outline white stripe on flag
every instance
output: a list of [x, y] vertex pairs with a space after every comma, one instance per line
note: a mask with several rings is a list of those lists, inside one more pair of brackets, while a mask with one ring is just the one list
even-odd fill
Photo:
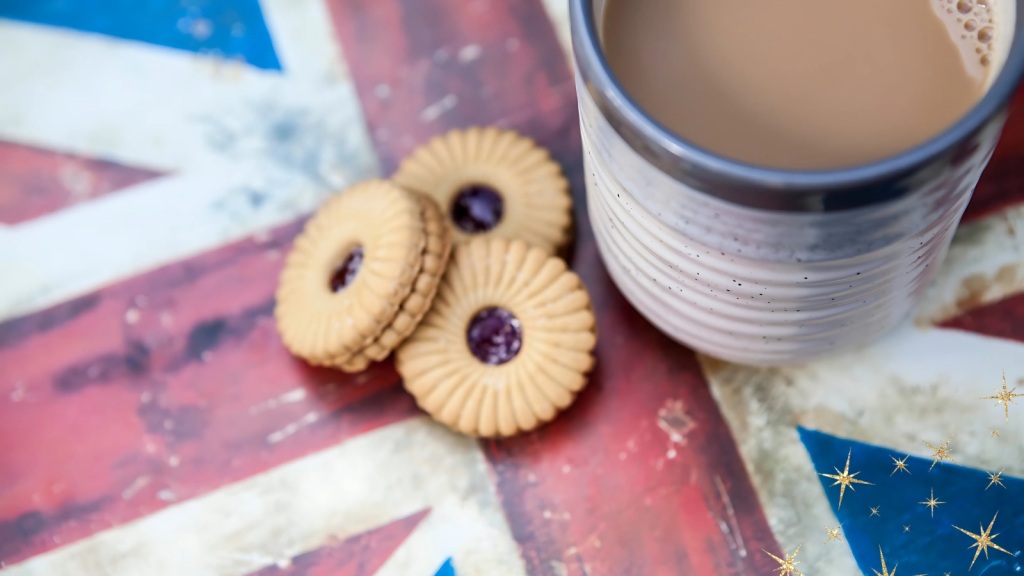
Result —
[[260, 4], [272, 38], [274, 47], [285, 74], [290, 78], [300, 78], [315, 82], [342, 81], [350, 76], [340, 43], [336, 36], [331, 15], [324, 0], [261, 0]]
[[6, 569], [10, 576], [82, 576], [100, 574], [108, 576], [228, 576], [243, 575], [276, 564], [285, 565], [295, 556], [320, 547], [336, 539], [343, 540], [429, 508], [433, 510], [379, 571], [379, 576], [432, 576], [445, 559], [451, 556], [460, 576], [525, 576], [525, 571], [488, 475], [486, 462], [476, 441], [453, 433], [423, 417], [382, 428], [130, 523], [100, 533]]
[[974, 305], [995, 302], [1024, 291], [1024, 205], [1019, 205], [988, 217], [964, 225], [958, 230], [948, 256], [916, 314], [918, 322], [929, 325], [943, 322], [959, 315], [962, 302], [970, 302]]
[[[794, 368], [760, 369], [727, 364], [706, 358], [701, 359], [710, 387], [736, 439], [773, 532], [787, 551], [819, 538], [824, 524], [834, 526], [835, 518], [795, 427], [799, 425], [831, 434], [930, 458], [933, 452], [921, 441], [940, 443], [952, 436], [956, 461], [966, 466], [991, 470], [1005, 469], [1007, 475], [1024, 476], [1024, 418], [1004, 422], [1003, 412], [990, 401], [977, 400], [1001, 386], [1003, 369], [1011, 388], [1024, 374], [1024, 344], [966, 332], [934, 328], [931, 324], [958, 315], [957, 306], [971, 277], [988, 284], [983, 299], [991, 303], [1024, 291], [1024, 233], [1024, 205], [960, 227], [947, 258], [913, 318], [881, 340], [866, 347]], [[827, 548], [812, 546], [801, 548], [806, 573], [859, 574], [859, 569], [846, 545]], [[991, 442], [988, 426], [1000, 429], [1001, 442]], [[753, 463], [784, 462], [785, 466]]]
[[[329, 192], [378, 173], [376, 158], [365, 131], [361, 108], [349, 77], [324, 51], [323, 43], [311, 41], [312, 63], [335, 70], [335, 75], [296, 78], [174, 50], [47, 27], [0, 21], [0, 72], [5, 88], [0, 91], [0, 139], [119, 161], [172, 174], [66, 210], [8, 227], [0, 225], [0, 320], [38, 310], [109, 283], [221, 245], [312, 211]], [[297, 16], [287, 10], [269, 11], [288, 13], [287, 25], [277, 27], [276, 38], [299, 33]]]

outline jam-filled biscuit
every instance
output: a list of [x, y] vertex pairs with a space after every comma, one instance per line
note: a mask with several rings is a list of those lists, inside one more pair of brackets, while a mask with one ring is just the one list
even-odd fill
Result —
[[554, 418], [557, 412], [568, 407], [586, 383], [586, 375], [593, 366], [592, 351], [596, 342], [595, 319], [588, 294], [577, 275], [568, 270], [564, 261], [524, 242], [493, 238], [480, 238], [456, 247], [432, 308], [412, 336], [397, 350], [396, 365], [405, 385], [421, 407], [442, 423], [466, 434], [487, 437], [508, 436], [533, 429]]
[[294, 354], [318, 365], [334, 365], [344, 362], [373, 343], [393, 321], [412, 290], [422, 267], [427, 239], [422, 205], [415, 195], [388, 181], [374, 180], [358, 184], [329, 200], [307, 224], [296, 240], [280, 277], [275, 314], [279, 332], [286, 347]]
[[392, 179], [402, 187], [432, 196], [446, 213], [457, 243], [479, 236], [520, 239], [554, 253], [569, 242], [571, 231], [571, 199], [568, 182], [546, 150], [538, 146], [531, 140], [512, 131], [490, 127], [452, 131], [429, 141], [404, 160]]
[[444, 217], [437, 205], [431, 198], [418, 194], [418, 200], [421, 206], [426, 234], [426, 238], [421, 269], [413, 285], [412, 290], [393, 320], [374, 341], [361, 351], [335, 364], [346, 372], [359, 372], [365, 370], [371, 361], [383, 361], [403, 341], [413, 332], [429, 309], [447, 265], [452, 244], [451, 233], [444, 221]]

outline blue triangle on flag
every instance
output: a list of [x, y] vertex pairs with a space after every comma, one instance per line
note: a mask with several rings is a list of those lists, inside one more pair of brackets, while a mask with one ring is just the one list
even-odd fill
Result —
[[[834, 479], [818, 476], [859, 568], [869, 576], [880, 570], [879, 545], [884, 553], [888, 570], [898, 563], [900, 574], [958, 575], [967, 574], [977, 548], [970, 548], [977, 541], [953, 526], [980, 535], [995, 520], [990, 535], [1000, 534], [992, 541], [1012, 554], [990, 548], [980, 554], [970, 574], [988, 576], [1020, 576], [1024, 570], [1024, 480], [1001, 476], [1003, 486], [991, 485], [988, 472], [948, 463], [932, 465], [933, 460], [909, 456], [905, 462], [909, 472], [897, 471], [893, 459], [902, 459], [907, 455], [897, 451], [845, 439], [799, 427], [799, 435], [818, 473], [835, 475], [845, 469], [848, 453], [850, 457], [849, 474], [857, 473], [856, 478], [873, 484], [854, 484], [846, 490], [839, 508], [840, 486], [833, 486]], [[946, 502], [935, 507], [933, 517], [929, 507], [920, 503], [930, 500], [932, 489], [936, 501]], [[872, 508], [876, 508], [879, 515], [872, 515]]]
[[2, 0], [0, 4], [0, 17], [47, 25], [63, 27], [194, 52], [241, 59], [256, 67], [281, 70], [258, 0]]
[[456, 576], [456, 573], [452, 564], [450, 557], [439, 569], [435, 574], [435, 576]]

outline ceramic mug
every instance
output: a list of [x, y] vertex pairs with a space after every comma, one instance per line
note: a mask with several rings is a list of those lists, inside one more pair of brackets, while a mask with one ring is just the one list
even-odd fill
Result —
[[[997, 32], [996, 69], [986, 94], [968, 114], [937, 137], [900, 154], [865, 166], [817, 172], [768, 169], [746, 164], [708, 152], [670, 132], [639, 107], [617, 81], [602, 52], [599, 33], [605, 0], [569, 0], [589, 214], [603, 261], [616, 284], [631, 303], [660, 330], [693, 349], [724, 360], [753, 365], [783, 365], [797, 363], [876, 338], [908, 315], [946, 254], [953, 233], [996, 144], [1006, 118], [1007, 106], [1024, 72], [1024, 45], [1020, 20], [1006, 17], [1006, 31]], [[1024, 0], [1005, 0], [1004, 13], [1013, 16]]]

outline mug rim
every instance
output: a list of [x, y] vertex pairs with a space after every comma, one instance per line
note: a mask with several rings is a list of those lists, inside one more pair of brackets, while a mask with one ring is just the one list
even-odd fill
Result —
[[[705, 149], [674, 133], [641, 108], [615, 77], [600, 45], [593, 0], [569, 0], [574, 60], [586, 88], [606, 119], [631, 147], [655, 166], [689, 187], [733, 203], [769, 210], [815, 212], [849, 209], [880, 203], [904, 196], [911, 191], [909, 180], [952, 154], [1004, 111], [1015, 92], [1024, 72], [1024, 25], [1019, 9], [1014, 26], [1014, 37], [1007, 57], [998, 75], [982, 98], [954, 124], [934, 137], [903, 152], [866, 164], [834, 169], [805, 171], [764, 167], [732, 159]], [[1018, 8], [1024, 8], [1024, 0], [1015, 0]]]

